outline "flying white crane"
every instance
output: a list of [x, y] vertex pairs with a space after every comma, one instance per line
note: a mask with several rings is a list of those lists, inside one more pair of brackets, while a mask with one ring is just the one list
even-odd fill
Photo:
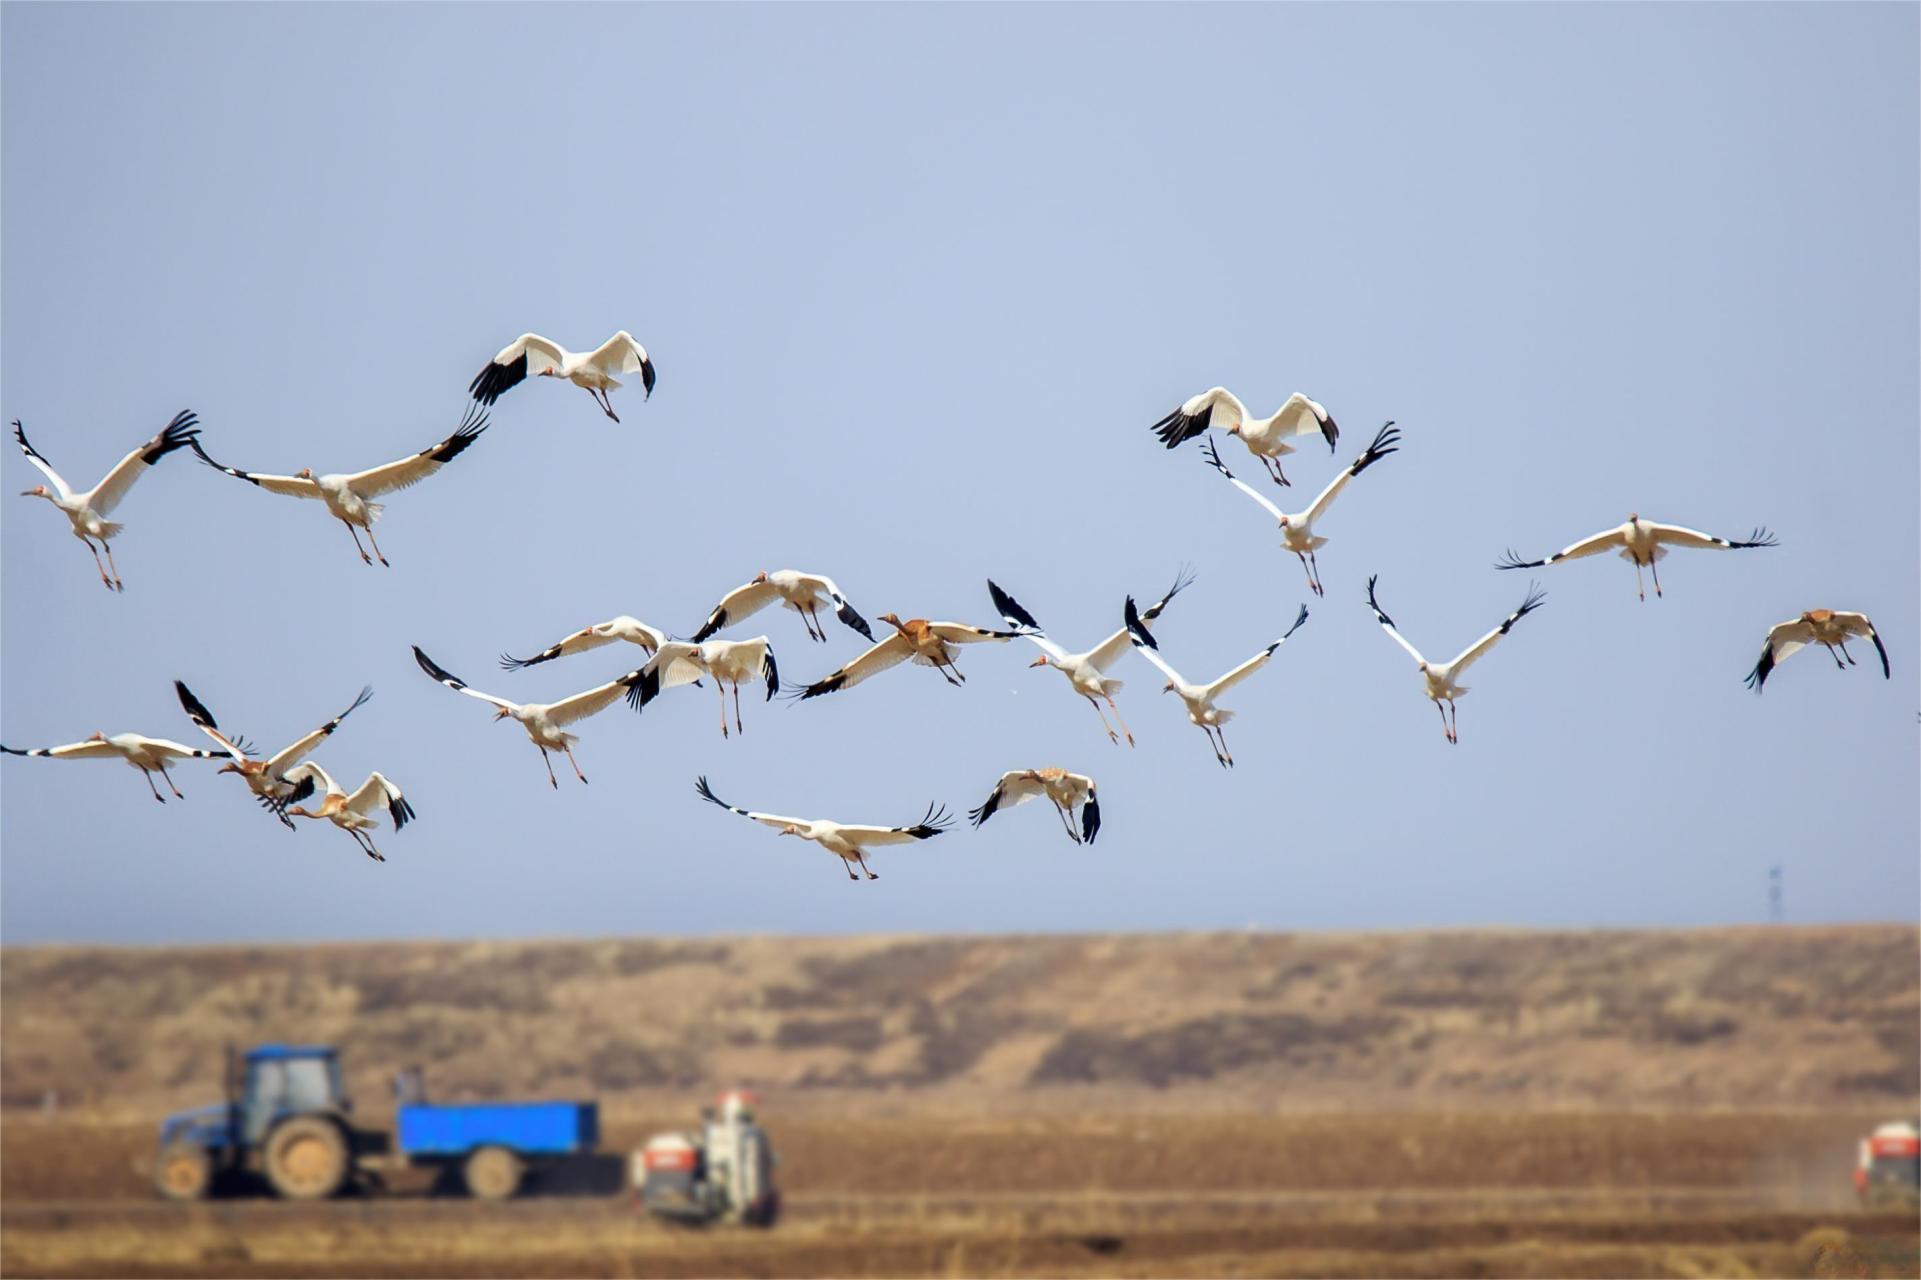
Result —
[[707, 801], [774, 829], [781, 836], [794, 836], [813, 841], [842, 859], [850, 880], [859, 881], [852, 868], [857, 863], [870, 881], [879, 877], [864, 862], [867, 847], [909, 843], [940, 835], [952, 823], [943, 808], [931, 805], [921, 821], [911, 826], [887, 827], [844, 824], [822, 819], [801, 819], [744, 810], [721, 800], [711, 789], [705, 776], [697, 778], [697, 792]]
[[1847, 638], [1864, 636], [1872, 642], [1881, 660], [1885, 678], [1891, 679], [1891, 669], [1886, 649], [1866, 614], [1815, 609], [1804, 612], [1797, 618], [1777, 624], [1768, 631], [1760, 658], [1745, 682], [1759, 695], [1774, 667], [1808, 645], [1819, 644], [1827, 648], [1841, 671], [1857, 663], [1846, 648]]
[[1286, 549], [1296, 554], [1306, 571], [1310, 589], [1317, 595], [1325, 595], [1318, 576], [1318, 564], [1315, 552], [1329, 540], [1314, 533], [1314, 525], [1349, 481], [1380, 459], [1397, 451], [1400, 434], [1391, 420], [1380, 429], [1367, 449], [1329, 483], [1306, 511], [1298, 514], [1285, 513], [1254, 488], [1237, 479], [1222, 462], [1212, 439], [1205, 442], [1204, 451], [1207, 461], [1239, 489], [1260, 504], [1278, 523]]
[[378, 772], [371, 773], [360, 788], [349, 795], [314, 761], [306, 761], [292, 769], [287, 776], [310, 794], [317, 783], [323, 794], [320, 806], [313, 811], [297, 805], [286, 811], [291, 816], [328, 820], [354, 837], [363, 852], [376, 861], [386, 861], [365, 831], [380, 826], [374, 812], [382, 808], [386, 810], [397, 832], [415, 818], [415, 812], [399, 788]]
[[[74, 535], [85, 543], [94, 556], [103, 584], [113, 591], [125, 591], [111, 553], [110, 540], [121, 532], [124, 526], [106, 519], [135, 483], [158, 459], [192, 442], [197, 434], [197, 417], [189, 410], [176, 414], [167, 427], [125, 457], [92, 489], [76, 493], [27, 440], [20, 419], [13, 420], [15, 438], [30, 463], [44, 475], [51, 485], [38, 485], [20, 494], [48, 499], [67, 516]], [[99, 558], [102, 548], [107, 552], [105, 566]]]
[[178, 679], [174, 684], [181, 705], [194, 724], [219, 744], [232, 759], [217, 772], [238, 774], [262, 805], [291, 830], [295, 827], [285, 812], [286, 805], [306, 799], [314, 789], [310, 778], [303, 788], [299, 780], [287, 776], [297, 760], [331, 735], [345, 718], [371, 698], [372, 686], [365, 686], [350, 706], [339, 714], [270, 757], [254, 758], [244, 738], [226, 736], [204, 704]]
[[[1055, 807], [1070, 838], [1077, 844], [1093, 844], [1100, 826], [1100, 812], [1094, 780], [1084, 775], [1074, 774], [1058, 768], [1047, 768], [1009, 771], [1003, 775], [982, 805], [968, 813], [976, 829], [1002, 808], [1010, 808], [1044, 795]], [[1081, 807], [1081, 829], [1077, 831], [1072, 821], [1075, 807]]]
[[1657, 597], [1662, 595], [1657, 565], [1671, 546], [1712, 549], [1739, 549], [1779, 545], [1775, 536], [1765, 528], [1756, 528], [1746, 540], [1729, 540], [1682, 527], [1642, 520], [1637, 514], [1631, 514], [1625, 523], [1582, 540], [1541, 560], [1524, 561], [1511, 549], [1495, 567], [1502, 570], [1550, 566], [1565, 560], [1586, 557], [1611, 549], [1619, 549], [1620, 556], [1636, 565], [1638, 598], [1645, 601], [1642, 568], [1646, 566], [1652, 575]]
[[1266, 664], [1273, 654], [1308, 619], [1308, 610], [1303, 604], [1295, 621], [1282, 636], [1255, 655], [1209, 684], [1197, 685], [1187, 681], [1160, 656], [1156, 641], [1143, 623], [1131, 595], [1124, 605], [1124, 620], [1135, 647], [1169, 678], [1162, 692], [1176, 692], [1184, 703], [1191, 722], [1205, 731], [1222, 767], [1233, 767], [1234, 761], [1227, 749], [1221, 727], [1234, 716], [1234, 712], [1214, 706], [1216, 698]]
[[1378, 575], [1368, 578], [1368, 602], [1381, 626], [1415, 661], [1424, 679], [1426, 696], [1434, 702], [1440, 712], [1447, 741], [1458, 745], [1458, 712], [1454, 702], [1469, 691], [1457, 681], [1468, 667], [1493, 648], [1518, 620], [1539, 607], [1544, 599], [1544, 592], [1532, 583], [1522, 604], [1496, 627], [1447, 663], [1431, 663], [1401, 635], [1379, 604], [1374, 590]]
[[519, 659], [503, 654], [499, 660], [503, 669], [516, 670], [617, 642], [625, 642], [640, 646], [651, 656], [669, 640], [665, 632], [630, 616], [622, 615], [608, 621], [596, 624], [575, 632], [527, 659]]
[[456, 433], [410, 457], [356, 473], [333, 473], [318, 475], [306, 468], [290, 476], [247, 472], [215, 462], [194, 439], [190, 444], [203, 463], [276, 494], [323, 501], [330, 513], [348, 527], [364, 564], [373, 562], [361, 546], [357, 530], [364, 529], [381, 565], [389, 565], [373, 537], [373, 525], [385, 508], [370, 499], [414, 485], [434, 473], [470, 446], [487, 427], [486, 415], [469, 413]]
[[619, 422], [606, 393], [623, 385], [615, 375], [640, 373], [646, 398], [650, 398], [656, 379], [654, 366], [646, 352], [627, 331], [621, 329], [591, 353], [572, 352], [537, 334], [527, 332], [503, 349], [478, 373], [470, 385], [470, 393], [477, 403], [490, 406], [504, 393], [531, 375], [565, 378], [587, 391], [609, 419]]
[[849, 688], [877, 673], [906, 661], [936, 667], [950, 684], [958, 686], [966, 681], [954, 663], [951, 646], [993, 641], [1004, 643], [1020, 633], [1015, 631], [996, 631], [953, 622], [934, 622], [924, 619], [901, 620], [893, 613], [879, 615], [879, 619], [896, 628], [896, 634], [875, 645], [841, 668], [792, 695], [803, 700]]
[[1177, 409], [1156, 423], [1153, 429], [1169, 450], [1215, 427], [1240, 438], [1251, 454], [1260, 459], [1277, 485], [1289, 485], [1277, 459], [1295, 451], [1288, 439], [1320, 433], [1333, 453], [1340, 434], [1338, 426], [1321, 404], [1298, 392], [1292, 394], [1272, 416], [1262, 419], [1251, 417], [1242, 402], [1230, 392], [1218, 386], [1187, 400]]
[[745, 641], [665, 642], [643, 667], [626, 695], [630, 705], [639, 712], [664, 689], [697, 682], [703, 674], [713, 676], [720, 697], [722, 737], [729, 735], [726, 710], [727, 684], [733, 685], [736, 730], [745, 733], [740, 720], [739, 686], [744, 682], [759, 679], [767, 684], [766, 699], [771, 700], [779, 691], [777, 667], [770, 641], [764, 636]]
[[157, 801], [166, 802], [153, 783], [152, 776], [156, 771], [165, 779], [176, 798], [184, 798], [169, 774], [166, 763], [171, 760], [228, 758], [230, 752], [196, 749], [177, 742], [129, 733], [111, 735], [98, 732], [83, 741], [50, 748], [20, 749], [0, 745], [0, 751], [7, 754], [65, 759], [118, 758], [144, 774]]
[[725, 627], [735, 624], [778, 600], [787, 608], [800, 614], [811, 638], [824, 642], [827, 638], [818, 616], [820, 605], [827, 604], [842, 623], [871, 641], [873, 637], [869, 624], [850, 604], [833, 581], [827, 577], [790, 569], [769, 572], [762, 571], [746, 584], [728, 593], [719, 603], [693, 637], [696, 642], [705, 641]]
[[549, 752], [558, 751], [566, 756], [581, 782], [588, 782], [575, 760], [571, 749], [578, 736], [564, 731], [561, 727], [597, 713], [612, 705], [639, 681], [640, 670], [551, 704], [520, 704], [470, 688], [466, 683], [437, 665], [417, 646], [413, 646], [413, 652], [418, 664], [430, 677], [452, 689], [495, 706], [498, 710], [493, 719], [512, 718], [519, 722], [540, 751], [552, 785], [558, 786], [549, 757]]
[[[1048, 638], [1034, 617], [991, 579], [987, 587], [1005, 621], [1041, 649], [1041, 655], [1029, 667], [1049, 666], [1062, 672], [1076, 691], [1094, 706], [1111, 741], [1118, 744], [1120, 738], [1109, 724], [1101, 702], [1114, 711], [1114, 716], [1130, 747], [1136, 744], [1111, 695], [1123, 687], [1123, 682], [1104, 674], [1129, 647], [1129, 633], [1124, 626], [1089, 652], [1071, 654]], [[1184, 568], [1166, 594], [1140, 615], [1144, 626], [1152, 623], [1174, 597], [1194, 580]]]

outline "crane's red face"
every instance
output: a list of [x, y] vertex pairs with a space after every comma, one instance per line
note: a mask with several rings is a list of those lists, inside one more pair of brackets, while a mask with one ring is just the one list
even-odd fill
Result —
[[752, 581], [752, 585], [757, 585], [762, 584], [768, 581], [768, 575], [766, 571], [761, 571], [756, 575]]
[[1044, 656], [1037, 658], [1028, 665], [1030, 668], [1048, 666], [1048, 659]]
[[314, 479], [314, 474], [310, 468], [304, 468], [296, 473], [296, 478], [308, 480]]
[[38, 496], [45, 497], [49, 496], [48, 491], [44, 485], [34, 487], [22, 492], [20, 496]]
[[216, 774], [237, 773], [241, 772], [239, 766], [234, 763], [230, 762], [219, 767]]
[[1176, 691], [1176, 685], [1170, 680], [1162, 689], [1163, 693]]
[[499, 708], [493, 718], [496, 720], [507, 718], [511, 713], [508, 708]]

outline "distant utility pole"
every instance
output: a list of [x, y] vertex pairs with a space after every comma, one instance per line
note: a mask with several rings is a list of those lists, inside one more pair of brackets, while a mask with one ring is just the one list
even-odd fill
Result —
[[1769, 916], [1772, 923], [1783, 923], [1785, 916], [1783, 876], [1783, 867], [1777, 864], [1771, 867], [1769, 873]]

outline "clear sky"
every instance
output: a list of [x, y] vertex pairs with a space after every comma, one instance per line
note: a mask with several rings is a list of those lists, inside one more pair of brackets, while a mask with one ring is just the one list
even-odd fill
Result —
[[[198, 742], [171, 689], [183, 677], [228, 726], [274, 748], [377, 687], [319, 757], [350, 788], [376, 767], [402, 784], [420, 815], [375, 865], [324, 823], [288, 835], [208, 765], [177, 770], [187, 800], [162, 806], [117, 762], [0, 762], [0, 922], [8, 942], [733, 932], [1696, 924], [1765, 919], [1768, 867], [1784, 863], [1793, 920], [1917, 918], [1917, 349], [1917, 10], [1913, 5], [981, 7], [6, 5], [3, 9], [3, 414], [79, 485], [189, 406], [216, 458], [257, 471], [354, 471], [420, 449], [453, 429], [474, 371], [523, 329], [583, 348], [628, 327], [657, 360], [657, 393], [616, 392], [617, 427], [573, 388], [544, 381], [510, 391], [480, 443], [425, 485], [393, 496], [379, 533], [393, 568], [365, 568], [325, 512], [168, 457], [118, 510], [124, 597], [110, 596], [16, 451], [4, 462], [0, 734], [20, 747], [128, 730]], [[1209, 679], [1277, 636], [1305, 599], [1313, 617], [1266, 669], [1227, 698], [1237, 770], [1225, 772], [1137, 654], [1116, 669], [1138, 750], [1109, 746], [1089, 708], [1022, 643], [964, 650], [965, 690], [909, 667], [827, 700], [747, 705], [745, 739], [722, 742], [709, 690], [674, 691], [637, 718], [622, 706], [576, 727], [590, 784], [550, 788], [524, 732], [422, 676], [411, 643], [485, 690], [550, 701], [637, 666], [640, 651], [605, 651], [507, 675], [493, 661], [622, 612], [687, 635], [723, 592], [764, 568], [828, 572], [862, 611], [992, 622], [990, 575], [1077, 650], [1116, 626], [1124, 594], [1156, 595], [1185, 561], [1200, 574], [1158, 630], [1175, 665]], [[1220, 382], [1264, 413], [1297, 388], [1327, 404], [1345, 430], [1337, 458], [1310, 446], [1286, 462], [1299, 507], [1393, 417], [1405, 447], [1351, 485], [1322, 526], [1326, 600], [1312, 600], [1270, 521], [1185, 448], [1165, 453], [1147, 428], [1185, 397]], [[1540, 556], [1636, 512], [1733, 536], [1770, 524], [1779, 549], [1670, 556], [1666, 600], [1636, 603], [1632, 568], [1609, 556], [1540, 571], [1548, 602], [1475, 670], [1450, 749], [1411, 664], [1365, 609], [1366, 575], [1415, 645], [1450, 655], [1520, 602], [1527, 576], [1491, 569], [1504, 547]], [[886, 824], [980, 803], [1002, 770], [1053, 763], [1096, 776], [1107, 824], [1092, 850], [1071, 846], [1044, 805], [873, 859], [881, 881], [850, 885], [831, 856], [700, 803], [694, 775], [747, 808]], [[1870, 612], [1887, 639], [1895, 675], [1798, 656], [1757, 699], [1741, 685], [1768, 625], [1818, 605]], [[812, 645], [791, 613], [767, 612], [730, 634], [772, 636], [785, 677], [811, 681], [863, 647], [845, 628]]]

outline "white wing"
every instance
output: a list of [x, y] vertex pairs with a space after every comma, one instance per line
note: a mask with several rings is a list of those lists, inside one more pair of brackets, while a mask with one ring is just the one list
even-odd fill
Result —
[[1157, 650], [1142, 645], [1136, 641], [1133, 646], [1154, 665], [1162, 671], [1167, 678], [1179, 686], [1187, 686], [1185, 679], [1163, 659]]
[[549, 705], [546, 709], [546, 718], [556, 725], [563, 725], [594, 715], [625, 695], [640, 676], [640, 671], [636, 670], [623, 677]]
[[779, 599], [777, 589], [768, 581], [748, 583], [730, 592], [717, 604], [701, 627], [692, 638], [696, 643], [710, 638], [720, 630], [749, 616]]
[[1295, 621], [1285, 634], [1259, 652], [1206, 687], [1206, 694], [1210, 699], [1231, 688], [1265, 665], [1282, 644], [1304, 624], [1308, 616], [1308, 611], [1303, 604]]
[[1813, 642], [1813, 628], [1800, 618], [1792, 621], [1778, 624], [1768, 632], [1767, 643], [1773, 655], [1773, 661], [1777, 664]]
[[646, 353], [628, 332], [622, 330], [615, 334], [588, 356], [586, 362], [609, 375], [642, 371], [647, 361]]
[[642, 669], [651, 678], [658, 678], [658, 688], [663, 690], [699, 681], [706, 672], [699, 662], [700, 646], [685, 642], [668, 642], [660, 647]]
[[51, 466], [30, 444], [25, 436], [21, 421], [17, 419], [13, 423], [15, 437], [23, 452], [33, 466], [40, 471], [49, 482], [58, 496], [64, 500], [72, 497], [72, 491], [63, 479]]
[[1005, 642], [1022, 633], [1014, 631], [996, 631], [953, 622], [930, 622], [928, 626], [931, 633], [948, 644], [966, 644], [986, 642]]
[[442, 465], [458, 456], [475, 441], [488, 426], [486, 414], [470, 414], [454, 434], [411, 457], [344, 477], [350, 488], [363, 497], [372, 497], [409, 487], [438, 471]]
[[1245, 406], [1224, 388], [1218, 386], [1188, 399], [1176, 410], [1155, 423], [1152, 429], [1169, 449], [1202, 434], [1211, 427], [1225, 430], [1240, 424], [1246, 417]]
[[173, 758], [216, 758], [226, 756], [225, 752], [214, 753], [172, 740], [145, 737], [141, 735], [120, 735], [124, 738], [131, 738], [140, 748]]

